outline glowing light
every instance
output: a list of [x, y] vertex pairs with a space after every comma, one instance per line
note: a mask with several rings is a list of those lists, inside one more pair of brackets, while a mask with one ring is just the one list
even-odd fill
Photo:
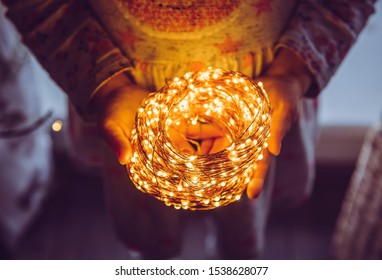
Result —
[[[131, 141], [134, 159], [127, 167], [131, 179], [139, 190], [153, 196], [176, 209], [201, 210], [206, 210], [227, 205], [232, 202], [239, 200], [255, 170], [257, 161], [263, 159], [263, 151], [267, 146], [266, 142], [270, 134], [270, 111], [268, 98], [262, 84], [254, 84], [250, 78], [238, 72], [217, 68], [210, 68], [196, 72], [189, 72], [185, 76], [168, 81], [166, 86], [159, 91], [151, 94], [142, 102], [141, 106], [137, 111], [135, 127], [132, 132]], [[192, 154], [184, 152], [174, 143], [169, 135], [169, 129], [180, 129], [185, 123], [191, 127], [197, 128], [200, 124], [208, 124], [220, 128], [227, 133], [228, 145], [220, 151], [204, 154]], [[201, 149], [202, 145], [198, 139], [189, 140], [196, 149]]]
[[51, 126], [53, 131], [58, 132], [62, 130], [63, 124], [61, 120], [55, 120], [57, 121], [53, 122], [52, 126]]

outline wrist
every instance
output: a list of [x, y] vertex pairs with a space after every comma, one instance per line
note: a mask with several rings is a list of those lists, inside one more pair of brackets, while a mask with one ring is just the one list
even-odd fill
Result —
[[106, 98], [107, 98], [114, 92], [119, 91], [117, 90], [124, 87], [134, 86], [134, 85], [126, 75], [122, 72], [112, 77], [103, 84], [95, 93], [92, 99], [92, 103], [95, 108], [98, 108], [100, 104], [102, 104]]
[[285, 48], [281, 48], [277, 53], [275, 58], [268, 69], [265, 71], [264, 76], [276, 78], [293, 83], [299, 88], [299, 96], [301, 99], [311, 86], [313, 79], [312, 75], [305, 63], [293, 52], [290, 50]]

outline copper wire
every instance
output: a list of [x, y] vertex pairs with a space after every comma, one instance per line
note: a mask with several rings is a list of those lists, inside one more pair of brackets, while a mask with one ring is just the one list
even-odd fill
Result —
[[[270, 134], [270, 109], [267, 95], [261, 83], [256, 84], [248, 77], [238, 72], [217, 68], [210, 68], [197, 72], [190, 72], [181, 78], [175, 78], [171, 80], [159, 91], [151, 94], [146, 98], [137, 112], [136, 117], [135, 128], [132, 132], [131, 140], [133, 151], [132, 161], [127, 167], [132, 181], [138, 189], [157, 198], [169, 206], [173, 205], [176, 209], [205, 210], [223, 206], [240, 199], [256, 168], [256, 161], [261, 160], [263, 156], [263, 151], [267, 146], [267, 140]], [[208, 154], [194, 155], [182, 152], [180, 148], [173, 144], [168, 132], [169, 127], [178, 127], [182, 121], [192, 125], [198, 122], [213, 124], [225, 130], [230, 141], [229, 145], [219, 152]]]

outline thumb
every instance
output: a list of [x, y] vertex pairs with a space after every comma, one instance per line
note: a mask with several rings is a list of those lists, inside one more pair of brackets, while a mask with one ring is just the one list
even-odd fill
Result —
[[273, 111], [272, 116], [271, 124], [270, 131], [271, 129], [271, 134], [268, 140], [268, 148], [270, 153], [274, 155], [279, 155], [281, 148], [281, 144], [284, 137], [291, 126], [295, 115], [293, 111], [288, 109], [281, 108], [277, 108]]
[[106, 123], [100, 124], [99, 131], [101, 135], [106, 142], [113, 150], [117, 156], [119, 161], [121, 165], [124, 165], [130, 161], [132, 152], [131, 143], [130, 145], [129, 137], [123, 129], [118, 125], [113, 122]]
[[247, 187], [247, 196], [251, 199], [257, 198], [259, 195], [262, 189], [264, 184], [265, 178], [267, 174], [270, 162], [271, 157], [269, 152], [266, 149], [263, 153], [264, 156], [262, 160], [258, 161], [256, 164], [255, 172], [249, 183]]

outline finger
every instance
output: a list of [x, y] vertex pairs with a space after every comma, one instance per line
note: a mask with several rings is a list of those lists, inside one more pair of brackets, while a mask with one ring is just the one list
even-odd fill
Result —
[[103, 123], [99, 128], [100, 134], [113, 150], [116, 154], [121, 165], [124, 165], [131, 160], [131, 145], [129, 139], [129, 137], [126, 132], [113, 122], [109, 122], [107, 123]]
[[194, 126], [193, 124], [187, 126], [186, 134], [186, 137], [196, 139], [204, 139], [221, 137], [225, 135], [225, 130], [215, 125], [207, 123], [208, 124], [204, 123], [197, 122]]
[[193, 154], [196, 152], [195, 151], [192, 146], [189, 142], [188, 140], [182, 133], [175, 129], [171, 127], [169, 127], [168, 130], [168, 135], [171, 140], [172, 144], [178, 149], [187, 154]]
[[257, 162], [254, 175], [251, 179], [248, 185], [247, 190], [247, 196], [251, 199], [258, 197], [263, 187], [265, 178], [266, 177], [270, 162], [270, 154], [266, 149], [263, 153], [263, 159]]
[[222, 136], [224, 137], [219, 137], [215, 139], [212, 147], [209, 152], [211, 154], [216, 153], [224, 149], [229, 146], [230, 143], [226, 136]]
[[214, 139], [210, 138], [212, 139], [205, 139], [201, 142], [199, 154], [198, 152], [199, 155], [204, 155], [209, 154], [212, 147], [214, 143]]
[[287, 132], [290, 128], [293, 121], [294, 115], [290, 110], [281, 109], [277, 109], [272, 113], [271, 128], [270, 126], [271, 135], [268, 140], [268, 148], [271, 154], [275, 155], [279, 155], [281, 148], [281, 143]]

